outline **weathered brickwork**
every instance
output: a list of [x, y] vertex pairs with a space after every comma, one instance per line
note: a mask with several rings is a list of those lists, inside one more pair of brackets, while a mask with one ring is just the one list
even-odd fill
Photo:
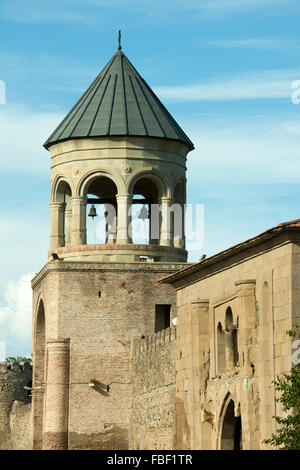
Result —
[[176, 436], [175, 427], [175, 420], [176, 368], [176, 328], [172, 327], [157, 333], [144, 339], [136, 340], [133, 341], [132, 355], [132, 379], [133, 383], [132, 398], [132, 405], [130, 442], [130, 448], [135, 449], [174, 449]]
[[[0, 449], [10, 449], [19, 448], [22, 444], [17, 435], [13, 434], [14, 429], [11, 429], [10, 420], [12, 409], [14, 414], [15, 407], [13, 405], [16, 399], [17, 400], [26, 406], [31, 402], [30, 392], [24, 389], [32, 380], [32, 367], [29, 362], [21, 363], [15, 362], [8, 364], [5, 362], [0, 364]], [[26, 416], [30, 416], [28, 412]]]
[[[33, 417], [35, 424], [33, 447], [53, 449], [59, 448], [80, 449], [128, 449], [132, 390], [133, 384], [131, 374], [131, 338], [154, 334], [156, 304], [171, 304], [171, 317], [176, 316], [176, 291], [170, 286], [157, 283], [158, 278], [186, 266], [174, 263], [80, 263], [55, 261], [47, 264], [33, 281], [34, 298], [33, 349], [33, 359], [35, 367], [34, 386], [42, 385], [43, 389], [40, 394], [35, 394], [33, 402]], [[68, 339], [69, 346], [63, 346]]]

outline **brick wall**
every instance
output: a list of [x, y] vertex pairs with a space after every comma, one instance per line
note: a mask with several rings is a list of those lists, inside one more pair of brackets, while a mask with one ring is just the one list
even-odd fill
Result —
[[132, 399], [131, 429], [130, 436], [130, 448], [135, 449], [175, 449], [175, 396], [176, 392], [175, 381], [175, 359], [176, 331], [175, 326], [139, 340], [133, 340], [132, 355], [132, 380], [133, 384]]
[[[45, 313], [45, 339], [70, 338], [70, 346], [68, 362], [69, 374], [69, 392], [64, 394], [70, 402], [60, 405], [68, 414], [67, 425], [63, 423], [63, 414], [58, 428], [57, 407], [50, 403], [50, 394], [46, 393], [44, 421], [44, 433], [48, 433], [47, 441], [44, 434], [44, 447], [55, 448], [63, 433], [68, 433], [68, 449], [128, 449], [128, 438], [130, 426], [132, 388], [131, 371], [131, 338], [152, 335], [155, 330], [155, 304], [171, 304], [171, 317], [176, 316], [176, 290], [171, 286], [157, 283], [158, 279], [167, 274], [178, 270], [185, 265], [168, 263], [84, 263], [52, 262], [47, 264], [33, 281], [34, 297], [33, 307], [34, 331], [39, 302], [43, 300]], [[48, 369], [45, 373], [47, 385], [62, 382], [54, 377], [58, 367], [48, 364]], [[33, 412], [35, 423], [39, 418], [39, 411], [35, 413], [36, 399], [34, 397]], [[38, 357], [37, 344], [34, 337], [34, 360]], [[168, 380], [164, 386], [171, 389], [173, 378]], [[96, 387], [89, 387], [90, 378], [95, 379]], [[54, 393], [53, 397], [58, 397], [60, 393]], [[36, 448], [42, 444], [37, 442]]]

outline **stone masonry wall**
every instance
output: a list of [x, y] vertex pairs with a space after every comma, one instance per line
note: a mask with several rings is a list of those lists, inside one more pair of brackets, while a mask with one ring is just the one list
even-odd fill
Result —
[[132, 380], [133, 384], [132, 407], [130, 441], [130, 448], [135, 450], [142, 449], [174, 449], [176, 436], [175, 425], [175, 396], [176, 392], [175, 379], [175, 366], [176, 328], [172, 327], [142, 339], [133, 341], [132, 354]]
[[18, 401], [14, 401], [12, 407], [10, 415], [10, 426], [11, 434], [12, 448], [16, 450], [31, 450], [31, 403], [25, 403]]
[[[32, 367], [29, 362], [21, 363], [16, 362], [9, 364], [5, 362], [0, 364], [0, 449], [20, 449], [19, 444], [23, 446], [23, 443], [19, 441], [18, 437], [13, 435], [13, 431], [10, 426], [10, 417], [13, 406], [13, 402], [17, 400], [25, 405], [29, 404], [31, 400], [27, 392], [24, 388], [32, 379]], [[28, 411], [25, 415], [29, 416]], [[18, 425], [13, 428], [16, 429]]]
[[[297, 287], [298, 258], [294, 259], [299, 249], [290, 243], [282, 243], [277, 247], [271, 239], [255, 250], [250, 248], [245, 255], [237, 254], [226, 263], [224, 259], [211, 267], [204, 268], [195, 275], [190, 277], [188, 284], [177, 291], [178, 325], [176, 377], [177, 387], [176, 397], [177, 415], [177, 448], [182, 449], [198, 449], [212, 450], [224, 448], [223, 433], [227, 432], [223, 426], [228, 399], [232, 398], [241, 418], [242, 426], [242, 447], [246, 450], [271, 448], [262, 441], [271, 437], [275, 430], [275, 420], [272, 416], [281, 414], [276, 398], [273, 383], [274, 377], [291, 368], [291, 339], [284, 333], [292, 327], [296, 312], [292, 302], [297, 302]], [[219, 324], [226, 329], [226, 312], [230, 306], [233, 317], [233, 323], [237, 329], [237, 340], [239, 359], [235, 368], [222, 369], [219, 358], [218, 329]], [[201, 362], [197, 361], [199, 357], [203, 358]]]

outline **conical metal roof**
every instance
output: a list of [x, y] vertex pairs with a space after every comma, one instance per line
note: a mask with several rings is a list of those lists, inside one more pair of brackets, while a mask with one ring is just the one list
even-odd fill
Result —
[[145, 136], [175, 140], [185, 143], [191, 149], [195, 148], [193, 144], [151, 89], [130, 62], [120, 49], [111, 59], [67, 115], [44, 144], [45, 149], [56, 143], [67, 140], [77, 138], [109, 136]]

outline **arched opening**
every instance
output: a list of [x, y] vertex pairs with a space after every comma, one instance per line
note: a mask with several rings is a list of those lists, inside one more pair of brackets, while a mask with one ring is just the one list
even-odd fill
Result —
[[229, 371], [236, 367], [238, 362], [237, 336], [237, 328], [233, 324], [233, 316], [232, 312], [231, 307], [228, 307], [225, 314], [225, 337], [226, 359], [226, 367]]
[[34, 387], [38, 389], [34, 394], [34, 406], [33, 415], [35, 420], [33, 441], [34, 449], [42, 449], [43, 423], [44, 401], [45, 368], [45, 357], [46, 353], [45, 342], [45, 315], [44, 304], [42, 300], [40, 300], [38, 310], [35, 327], [34, 360], [34, 375], [33, 379]]
[[54, 224], [54, 228], [58, 238], [59, 238], [58, 243], [59, 246], [70, 246], [71, 242], [71, 234], [72, 226], [71, 227], [72, 216], [71, 196], [72, 196], [70, 185], [64, 180], [60, 180], [57, 185], [54, 197], [56, 203], [60, 205], [56, 213], [57, 215], [57, 220], [53, 220], [51, 224]]
[[233, 317], [231, 307], [229, 307], [226, 309], [225, 318], [225, 329], [229, 331], [231, 331], [233, 327]]
[[159, 242], [159, 237], [160, 215], [153, 212], [153, 205], [157, 205], [159, 202], [159, 191], [155, 181], [147, 177], [143, 177], [136, 182], [133, 188], [132, 193], [131, 222], [131, 236], [133, 243], [139, 243], [157, 245]]
[[221, 450], [242, 450], [242, 423], [240, 414], [237, 416], [235, 416], [235, 407], [234, 402], [231, 398], [226, 407], [225, 412], [223, 416], [221, 438]]
[[225, 372], [226, 370], [225, 346], [225, 333], [220, 322], [219, 321], [217, 328], [217, 357], [218, 373], [221, 374]]
[[36, 323], [35, 338], [35, 364], [34, 362], [35, 380], [44, 381], [45, 361], [45, 317], [44, 304], [42, 300], [40, 300], [37, 317]]
[[92, 180], [86, 188], [87, 205], [86, 216], [87, 240], [87, 244], [101, 244], [99, 243], [111, 244], [116, 242], [117, 234], [117, 188], [114, 182], [109, 178], [105, 176], [101, 176]]

